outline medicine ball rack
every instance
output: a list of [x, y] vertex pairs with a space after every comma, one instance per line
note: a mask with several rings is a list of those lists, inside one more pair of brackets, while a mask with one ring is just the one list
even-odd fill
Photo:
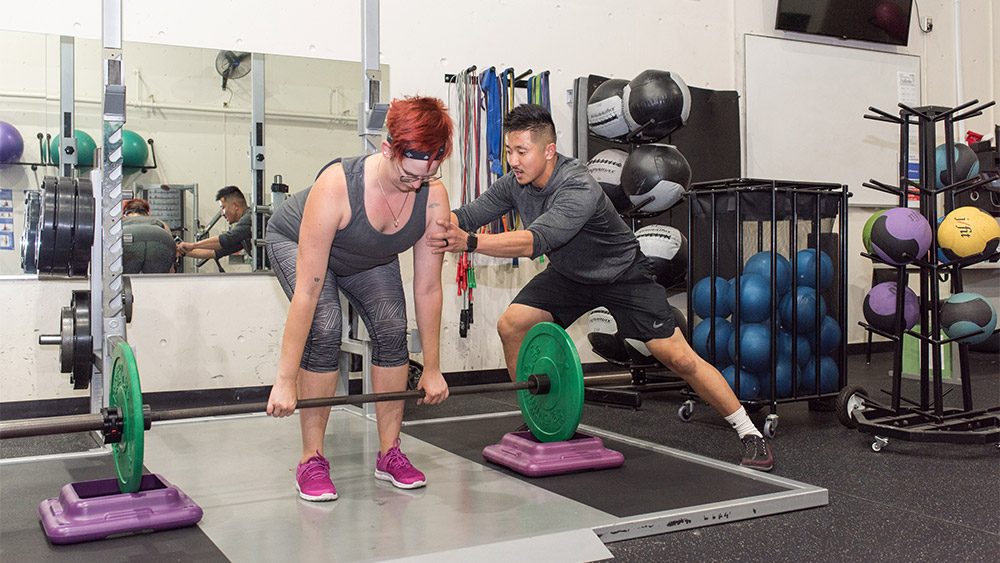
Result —
[[[952, 293], [963, 292], [962, 268], [985, 260], [996, 261], [1000, 256], [1000, 251], [987, 255], [981, 254], [947, 262], [927, 261], [925, 257], [914, 257], [912, 264], [920, 270], [920, 302], [919, 331], [905, 329], [902, 298], [896, 299], [896, 330], [891, 334], [860, 322], [865, 329], [891, 340], [894, 352], [890, 404], [879, 402], [862, 387], [852, 386], [843, 389], [837, 400], [837, 415], [844, 425], [873, 435], [872, 449], [877, 452], [886, 446], [891, 438], [911, 441], [983, 444], [1000, 441], [1000, 405], [978, 410], [973, 407], [968, 350], [968, 344], [958, 343], [963, 408], [945, 408], [942, 369], [942, 347], [958, 339], [942, 337], [939, 307], [943, 274], [950, 275]], [[999, 176], [994, 172], [936, 188], [936, 126], [940, 123], [944, 125], [947, 178], [954, 178], [955, 146], [954, 123], [983, 114], [983, 110], [994, 105], [993, 101], [976, 106], [978, 99], [955, 107], [927, 106], [913, 108], [900, 103], [898, 117], [871, 106], [864, 118], [896, 124], [900, 127], [899, 186], [871, 180], [866, 187], [897, 196], [899, 207], [907, 207], [911, 195], [919, 198], [919, 211], [932, 226], [931, 257], [938, 257], [937, 224], [939, 213], [938, 198], [943, 197], [945, 214], [955, 209], [955, 196], [993, 182]], [[920, 402], [903, 398], [901, 390], [905, 334], [916, 338], [920, 351]], [[908, 179], [910, 125], [916, 125], [918, 137], [919, 182]], [[906, 265], [897, 266], [886, 262], [875, 254], [861, 253], [865, 257], [896, 270], [897, 295], [902, 296], [907, 283]], [[933, 401], [929, 395], [933, 387]], [[903, 401], [913, 406], [902, 406]]]

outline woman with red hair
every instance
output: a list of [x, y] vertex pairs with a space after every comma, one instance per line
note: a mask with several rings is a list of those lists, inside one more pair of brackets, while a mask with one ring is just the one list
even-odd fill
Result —
[[[333, 160], [320, 171], [313, 185], [282, 203], [269, 222], [265, 245], [276, 276], [291, 303], [284, 331], [277, 375], [269, 398], [267, 413], [278, 418], [293, 414], [298, 400], [335, 395], [342, 328], [339, 292], [343, 292], [365, 322], [372, 345], [372, 384], [375, 392], [405, 391], [408, 377], [407, 316], [397, 254], [413, 248], [413, 294], [417, 324], [422, 340], [424, 368], [418, 388], [425, 390], [424, 404], [438, 404], [449, 396], [439, 363], [439, 337], [442, 302], [441, 275], [442, 257], [431, 252], [428, 244], [417, 244], [436, 221], [450, 218], [449, 199], [438, 170], [451, 151], [452, 121], [442, 101], [434, 97], [409, 97], [392, 102], [387, 118], [388, 137], [377, 154]], [[322, 448], [330, 407], [299, 410], [303, 449], [296, 476], [299, 497], [315, 502], [338, 498]], [[427, 480], [398, 448], [404, 401], [375, 403], [380, 444], [373, 476], [401, 488], [423, 487]]]

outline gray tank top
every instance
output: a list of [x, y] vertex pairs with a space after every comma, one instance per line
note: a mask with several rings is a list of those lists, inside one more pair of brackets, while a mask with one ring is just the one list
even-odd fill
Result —
[[[397, 233], [385, 234], [378, 231], [369, 223], [364, 202], [364, 161], [367, 156], [334, 160], [323, 167], [317, 177], [331, 165], [341, 162], [344, 170], [351, 213], [351, 219], [346, 227], [336, 232], [330, 254], [329, 267], [337, 276], [353, 275], [396, 260], [398, 254], [412, 247], [424, 234], [426, 221], [426, 205], [429, 191], [426, 187], [415, 194], [413, 211], [407, 223]], [[298, 241], [303, 212], [311, 187], [294, 194], [281, 204], [268, 223], [266, 239], [270, 241], [277, 237]]]

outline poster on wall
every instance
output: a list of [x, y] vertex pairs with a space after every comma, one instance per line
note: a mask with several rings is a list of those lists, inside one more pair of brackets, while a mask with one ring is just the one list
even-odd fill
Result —
[[13, 210], [13, 195], [11, 189], [0, 189], [0, 250], [14, 250]]

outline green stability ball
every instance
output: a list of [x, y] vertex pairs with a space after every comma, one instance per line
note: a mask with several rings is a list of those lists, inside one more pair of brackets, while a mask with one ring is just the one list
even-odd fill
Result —
[[130, 130], [122, 129], [122, 150], [124, 173], [131, 174], [140, 170], [146, 163], [148, 155], [148, 150], [146, 141], [138, 134]]
[[882, 210], [873, 214], [865, 223], [862, 234], [862, 241], [867, 253], [871, 254], [874, 252], [870, 241], [872, 227], [876, 219], [883, 214], [887, 210]]
[[[74, 136], [77, 146], [77, 168], [83, 169], [95, 167], [94, 157], [96, 148], [96, 144], [93, 138], [86, 132], [79, 130], [74, 130]], [[58, 166], [59, 161], [60, 137], [53, 137], [50, 143], [49, 150], [49, 154], [51, 161]]]

